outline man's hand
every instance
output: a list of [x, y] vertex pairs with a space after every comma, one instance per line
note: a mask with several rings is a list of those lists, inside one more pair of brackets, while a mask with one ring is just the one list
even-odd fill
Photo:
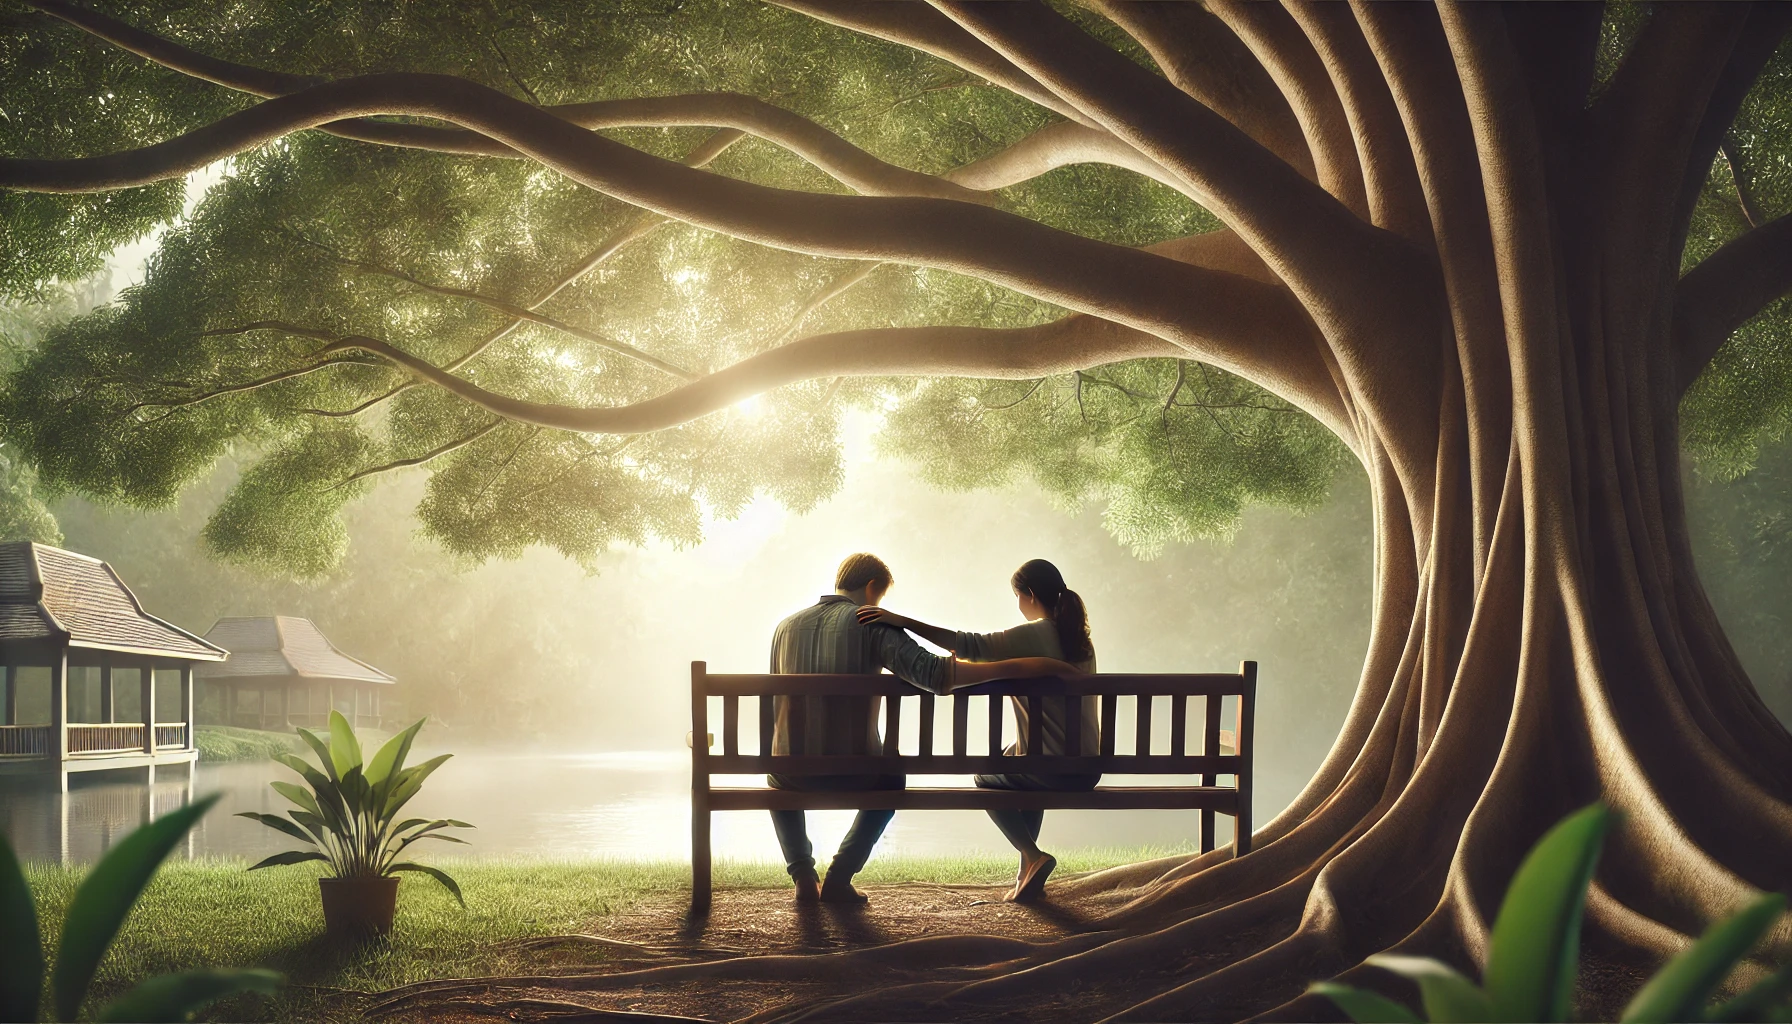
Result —
[[905, 629], [912, 622], [908, 618], [892, 611], [876, 605], [864, 605], [857, 608], [856, 615], [859, 622], [866, 625], [875, 624], [883, 624]]

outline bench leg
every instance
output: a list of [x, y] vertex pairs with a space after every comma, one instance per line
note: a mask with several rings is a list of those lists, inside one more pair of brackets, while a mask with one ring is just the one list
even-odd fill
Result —
[[1200, 812], [1200, 826], [1199, 849], [1202, 853], [1211, 852], [1215, 847], [1214, 835], [1216, 823], [1216, 813], [1209, 809], [1205, 809]]
[[1252, 827], [1248, 796], [1241, 796], [1239, 809], [1235, 817], [1234, 858], [1241, 857], [1251, 852], [1251, 837]]
[[711, 903], [712, 880], [712, 865], [710, 832], [711, 816], [706, 795], [694, 793], [692, 804], [692, 839], [691, 854], [692, 876], [692, 905], [694, 909], [707, 909]]

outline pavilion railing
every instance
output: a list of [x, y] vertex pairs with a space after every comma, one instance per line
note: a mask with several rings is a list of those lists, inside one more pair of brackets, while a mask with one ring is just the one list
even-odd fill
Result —
[[142, 751], [144, 747], [144, 724], [74, 724], [68, 724], [68, 748], [70, 753], [98, 753], [128, 751]]
[[0, 756], [49, 756], [53, 742], [52, 729], [49, 725], [15, 726], [0, 726]]
[[159, 724], [155, 725], [156, 743], [157, 748], [183, 748], [187, 745], [186, 728], [185, 723], [174, 723], [172, 724]]

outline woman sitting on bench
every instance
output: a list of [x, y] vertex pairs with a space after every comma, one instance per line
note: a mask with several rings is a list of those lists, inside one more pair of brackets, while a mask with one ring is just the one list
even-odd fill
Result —
[[[1049, 561], [1036, 558], [1020, 566], [1010, 581], [1025, 623], [1000, 632], [987, 634], [953, 631], [921, 622], [878, 606], [864, 605], [857, 613], [861, 623], [882, 623], [907, 629], [966, 661], [982, 662], [1021, 657], [1048, 657], [1068, 662], [1086, 674], [1097, 671], [1083, 600], [1066, 586], [1060, 571]], [[1057, 861], [1037, 846], [1045, 811], [1004, 809], [987, 812], [1022, 857], [1015, 886], [1008, 899], [1023, 902], [1039, 896]], [[1039, 775], [1006, 773], [976, 776], [975, 785], [984, 788], [1038, 791], [1078, 791], [1094, 789], [1100, 775]], [[1067, 755], [1068, 697], [1041, 698], [1043, 754]], [[1099, 749], [1098, 700], [1093, 695], [1082, 699], [1080, 753], [1093, 756]], [[1026, 754], [1030, 719], [1026, 700], [1011, 697], [1018, 724], [1018, 740], [1003, 752], [1010, 755]]]

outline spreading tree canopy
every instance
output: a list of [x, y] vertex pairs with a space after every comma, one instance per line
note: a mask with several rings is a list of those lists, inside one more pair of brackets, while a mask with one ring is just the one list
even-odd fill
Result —
[[[1077, 884], [1115, 894], [1099, 935], [1020, 951], [1004, 939], [888, 950], [886, 984], [842, 990], [825, 965], [777, 967], [816, 980], [802, 1019], [995, 1014], [1050, 998], [1070, 1016], [1152, 1019], [1312, 1013], [1303, 984], [1391, 948], [1483, 961], [1490, 913], [1523, 849], [1565, 811], [1600, 797], [1627, 812], [1588, 896], [1590, 947], [1619, 962], [1664, 955], [1762, 889], [1792, 885], [1792, 741], [1745, 677], [1693, 569], [1679, 476], [1685, 447], [1732, 475], [1792, 416], [1785, 295], [1792, 283], [1791, 61], [1780, 53], [1792, 8], [1773, 4], [1000, 3], [521, 5], [108, 5], [26, 0], [4, 24], [4, 288], [24, 299], [92, 269], [120, 242], [162, 230], [146, 281], [116, 304], [69, 321], [19, 357], [0, 408], [9, 447], [46, 485], [116, 502], [161, 505], [228, 453], [255, 459], [206, 530], [222, 555], [301, 575], [327, 570], [342, 549], [339, 511], [388, 470], [426, 466], [425, 530], [476, 557], [547, 543], [577, 557], [651, 535], [694, 540], [705, 507], [725, 514], [760, 493], [804, 509], [837, 484], [840, 411], [863, 404], [887, 415], [886, 445], [956, 487], [1029, 476], [1067, 501], [1103, 500], [1113, 529], [1139, 549], [1228, 529], [1246, 502], [1312, 503], [1347, 456], [1367, 472], [1376, 522], [1375, 615], [1358, 696], [1326, 763], [1241, 859], [1219, 852], [1120, 870]], [[196, 208], [182, 216], [182, 178], [218, 166]]]

